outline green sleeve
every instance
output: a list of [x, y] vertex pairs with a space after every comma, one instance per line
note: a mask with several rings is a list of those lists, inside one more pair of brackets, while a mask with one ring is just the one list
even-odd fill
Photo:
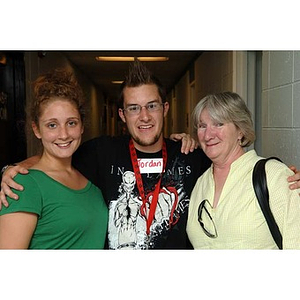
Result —
[[3, 206], [0, 212], [0, 215], [16, 212], [29, 212], [38, 214], [40, 217], [42, 209], [42, 194], [37, 181], [34, 177], [29, 174], [25, 175], [19, 174], [15, 177], [15, 181], [20, 184], [24, 187], [24, 191], [18, 191], [13, 189], [13, 192], [19, 196], [19, 200], [15, 200], [7, 196], [7, 198], [9, 205], [7, 208]]

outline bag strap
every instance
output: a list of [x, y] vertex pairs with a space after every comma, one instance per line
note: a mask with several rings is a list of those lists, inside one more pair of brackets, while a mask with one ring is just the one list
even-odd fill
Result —
[[270, 208], [269, 203], [269, 194], [267, 184], [265, 169], [265, 165], [267, 161], [271, 159], [275, 159], [281, 161], [278, 157], [270, 157], [268, 158], [259, 160], [256, 164], [253, 171], [252, 176], [253, 185], [255, 192], [257, 198], [262, 211], [264, 215], [268, 225], [273, 238], [277, 245], [279, 249], [282, 249], [282, 236]]

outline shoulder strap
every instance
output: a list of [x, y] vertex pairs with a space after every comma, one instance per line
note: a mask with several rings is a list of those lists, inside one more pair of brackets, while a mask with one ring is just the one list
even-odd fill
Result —
[[269, 203], [269, 195], [266, 178], [265, 167], [266, 162], [271, 159], [275, 159], [281, 161], [278, 157], [270, 157], [268, 158], [259, 160], [256, 164], [253, 171], [252, 178], [254, 190], [260, 206], [268, 225], [273, 238], [277, 245], [279, 249], [282, 249], [282, 236], [270, 208]]

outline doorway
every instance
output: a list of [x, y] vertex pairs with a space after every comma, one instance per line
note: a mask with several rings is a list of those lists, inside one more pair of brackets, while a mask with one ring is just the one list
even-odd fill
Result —
[[6, 52], [0, 52], [0, 167], [6, 164], [17, 162], [26, 158], [27, 154], [25, 126], [26, 122], [25, 107], [25, 77], [24, 54], [23, 52], [8, 51]]

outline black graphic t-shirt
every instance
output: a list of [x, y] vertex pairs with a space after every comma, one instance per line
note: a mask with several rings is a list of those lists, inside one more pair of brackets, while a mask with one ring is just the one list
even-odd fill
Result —
[[181, 143], [166, 139], [167, 153], [167, 165], [162, 177], [155, 214], [150, 229], [150, 234], [146, 234], [146, 223], [150, 205], [153, 198], [153, 192], [161, 174], [162, 152], [150, 153], [137, 152], [145, 194], [147, 201], [143, 203], [136, 185], [136, 180], [131, 161], [129, 147], [130, 136], [118, 137], [106, 137], [96, 138], [84, 143], [73, 156], [73, 162], [76, 168], [97, 186], [101, 189], [109, 210], [108, 237], [108, 249], [183, 249], [190, 248], [186, 233], [187, 210], [191, 192], [198, 177], [209, 167], [211, 163], [201, 150], [197, 150], [187, 155], [180, 153]]

